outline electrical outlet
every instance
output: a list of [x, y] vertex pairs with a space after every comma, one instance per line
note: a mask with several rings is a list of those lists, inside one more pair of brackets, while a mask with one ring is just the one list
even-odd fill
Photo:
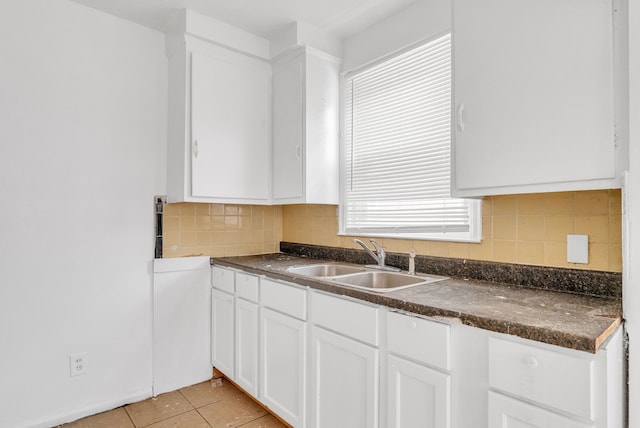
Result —
[[588, 235], [567, 235], [567, 262], [574, 263], [589, 264], [589, 250]]
[[81, 353], [73, 354], [69, 355], [70, 371], [70, 376], [75, 376], [85, 374], [87, 370], [87, 361], [86, 352]]

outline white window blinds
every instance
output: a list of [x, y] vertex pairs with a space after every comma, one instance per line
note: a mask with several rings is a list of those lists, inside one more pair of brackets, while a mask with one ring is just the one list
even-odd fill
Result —
[[347, 234], [406, 234], [470, 232], [472, 206], [469, 200], [450, 198], [451, 78], [451, 38], [448, 34], [364, 70], [345, 77], [345, 130], [342, 223], [342, 231]]

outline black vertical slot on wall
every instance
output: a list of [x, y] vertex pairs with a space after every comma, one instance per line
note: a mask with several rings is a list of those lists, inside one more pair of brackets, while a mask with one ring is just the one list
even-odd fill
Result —
[[163, 207], [166, 201], [166, 196], [154, 196], [154, 207], [155, 229], [155, 258], [163, 258], [162, 246], [163, 232], [162, 226], [163, 222]]

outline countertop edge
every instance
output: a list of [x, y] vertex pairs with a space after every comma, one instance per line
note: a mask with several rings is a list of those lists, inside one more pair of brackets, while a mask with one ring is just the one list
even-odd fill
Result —
[[[585, 335], [574, 334], [523, 324], [516, 322], [501, 320], [448, 309], [421, 303], [408, 302], [388, 295], [335, 285], [329, 282], [309, 277], [298, 276], [276, 269], [272, 270], [253, 266], [240, 260], [229, 260], [229, 258], [216, 258], [211, 258], [212, 264], [241, 270], [258, 275], [263, 275], [271, 279], [285, 281], [317, 290], [348, 297], [396, 310], [432, 318], [453, 324], [455, 319], [460, 324], [493, 332], [505, 334], [574, 350], [587, 352], [593, 354], [597, 353], [601, 346], [622, 322], [622, 315], [612, 315], [610, 324], [596, 338]], [[506, 284], [503, 286], [512, 289], [514, 285]], [[492, 283], [492, 286], [502, 286], [497, 283]]]

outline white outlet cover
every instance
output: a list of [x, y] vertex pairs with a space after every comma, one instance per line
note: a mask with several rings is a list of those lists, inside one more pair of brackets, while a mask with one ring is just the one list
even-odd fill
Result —
[[567, 235], [567, 262], [573, 263], [588, 264], [588, 235]]
[[78, 353], [69, 355], [70, 372], [70, 376], [75, 376], [85, 374], [87, 370], [87, 360], [86, 353]]

